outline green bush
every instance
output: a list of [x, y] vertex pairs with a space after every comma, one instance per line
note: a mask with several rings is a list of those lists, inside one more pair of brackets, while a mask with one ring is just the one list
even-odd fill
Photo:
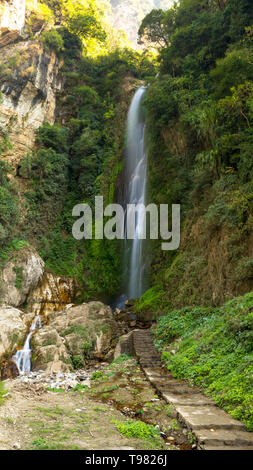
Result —
[[46, 123], [38, 129], [36, 139], [37, 143], [42, 147], [54, 149], [58, 153], [64, 153], [68, 151], [68, 132], [66, 128], [56, 124], [52, 125], [48, 123]]
[[48, 31], [41, 34], [41, 41], [45, 48], [50, 49], [48, 50], [53, 50], [58, 54], [62, 51], [64, 43], [64, 42], [61, 36], [56, 30], [53, 29]]
[[14, 184], [10, 180], [8, 174], [12, 174], [12, 170], [9, 164], [4, 161], [0, 160], [0, 247], [4, 248], [3, 247], [14, 237], [17, 230], [17, 226], [20, 216], [20, 212], [18, 202], [18, 198], [16, 188]]

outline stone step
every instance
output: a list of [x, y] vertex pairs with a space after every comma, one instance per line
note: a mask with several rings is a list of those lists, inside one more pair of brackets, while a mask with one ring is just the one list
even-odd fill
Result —
[[184, 381], [175, 379], [163, 366], [161, 362], [160, 357], [154, 347], [151, 335], [149, 330], [133, 330], [133, 342], [135, 353], [144, 372], [147, 378], [157, 391], [165, 400], [168, 404], [173, 404], [177, 413], [178, 419], [184, 423], [188, 429], [194, 433], [198, 443], [198, 448], [206, 450], [253, 450], [253, 434], [247, 432], [245, 426], [240, 422], [234, 419], [224, 411], [218, 407], [213, 401], [201, 393], [197, 387], [191, 387]]
[[168, 393], [169, 395], [172, 394], [178, 396], [183, 396], [187, 395], [189, 397], [196, 395], [197, 391], [190, 389], [192, 388], [187, 388], [187, 386], [181, 385], [181, 384], [173, 386], [170, 387], [170, 384], [168, 382], [167, 386], [165, 386], [162, 388], [158, 386], [156, 387], [159, 391], [161, 393]]
[[239, 421], [235, 420], [231, 417], [225, 412], [217, 407], [207, 405], [195, 406], [177, 405], [177, 412], [182, 421], [189, 427], [194, 430], [205, 429], [209, 429], [211, 428], [216, 430], [221, 429], [226, 430], [245, 430], [245, 426]]
[[205, 449], [206, 446], [218, 447], [222, 446], [249, 447], [253, 447], [253, 436], [249, 432], [234, 430], [236, 431], [230, 431], [222, 429], [223, 430], [219, 430], [213, 429], [215, 430], [198, 430], [197, 433], [199, 443], [202, 447], [203, 444]]
[[239, 447], [233, 446], [225, 446], [227, 445], [221, 446], [210, 446], [206, 445], [208, 446], [204, 446], [203, 450], [208, 451], [243, 451], [241, 450], [248, 451], [253, 450], [253, 447], [245, 447], [237, 446]]
[[216, 406], [214, 402], [213, 402], [207, 397], [206, 397], [199, 393], [187, 394], [177, 394], [170, 391], [161, 391], [161, 394], [165, 401], [174, 405], [179, 405], [198, 406], [203, 405]]

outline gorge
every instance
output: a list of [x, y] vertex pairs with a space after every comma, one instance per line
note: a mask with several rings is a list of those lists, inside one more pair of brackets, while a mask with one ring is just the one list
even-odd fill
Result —
[[[109, 415], [112, 400], [115, 414], [109, 417], [139, 427], [148, 439], [130, 441], [134, 448], [164, 449], [171, 439], [173, 449], [203, 448], [192, 427], [182, 428], [176, 406], [194, 406], [194, 401], [184, 395], [185, 403], [179, 403], [170, 391], [171, 402], [157, 397], [147, 372], [151, 359], [167, 372], [160, 382], [172, 381], [179, 392], [189, 386], [200, 387], [196, 396], [204, 406], [216, 407], [234, 420], [232, 434], [220, 433], [213, 446], [235, 442], [234, 431], [252, 432], [252, 400], [253, 224], [252, 220], [253, 82], [253, 6], [251, 0], [182, 0], [173, 6], [170, 1], [156, 2], [62, 0], [10, 1], [0, 3], [0, 371], [0, 431], [4, 430], [8, 449], [11, 445], [11, 432], [6, 423], [16, 395], [19, 418], [26, 392], [34, 401], [30, 408], [39, 407], [35, 394], [41, 394], [45, 409], [47, 398], [52, 405], [54, 418], [62, 399], [69, 406], [75, 402], [81, 418], [86, 399], [89, 412], [88, 422], [97, 423], [92, 411], [96, 407], [104, 435], [107, 427], [127, 444], [126, 429], [107, 421], [100, 408], [105, 406]], [[144, 217], [137, 217], [136, 236], [133, 240], [100, 237], [74, 238], [72, 232], [74, 207], [85, 203], [94, 211], [96, 198], [103, 198], [104, 207], [118, 203], [126, 210], [129, 203], [181, 208], [181, 227], [173, 250], [161, 249], [162, 237], [144, 241], [137, 236], [143, 231]], [[21, 445], [39, 449], [49, 446], [51, 435], [44, 421], [46, 436], [24, 437]], [[72, 444], [85, 449], [86, 437], [92, 449], [92, 436], [88, 433], [78, 442], [76, 429]], [[118, 446], [111, 436], [107, 441], [100, 435], [97, 446]], [[13, 390], [9, 406], [4, 386]], [[250, 440], [239, 438], [240, 446], [249, 447]], [[123, 24], [119, 19], [124, 11], [125, 33], [120, 33]], [[63, 420], [67, 428], [71, 416], [69, 410]], [[173, 224], [173, 213], [169, 212], [168, 230]], [[96, 224], [92, 219], [91, 234], [96, 234]], [[75, 421], [81, 436], [85, 428]], [[154, 429], [158, 423], [165, 439]], [[60, 450], [68, 445], [60, 440]]]

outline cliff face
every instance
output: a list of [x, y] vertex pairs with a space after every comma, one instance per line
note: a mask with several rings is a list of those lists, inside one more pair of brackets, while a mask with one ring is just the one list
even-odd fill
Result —
[[27, 40], [25, 33], [25, 19], [26, 15], [25, 0], [5, 0], [0, 3], [0, 89], [1, 93], [0, 108], [0, 128], [2, 136], [7, 136], [10, 143], [2, 155], [15, 169], [21, 159], [32, 147], [34, 143], [36, 130], [46, 121], [53, 124], [55, 119], [56, 93], [61, 87], [61, 80], [59, 74], [61, 64], [53, 51], [45, 51], [39, 42]]
[[0, 28], [6, 29], [10, 31], [18, 31], [20, 34], [25, 24], [25, 0], [5, 0], [0, 2]]
[[[8, 1], [1, 2], [0, 17], [0, 124], [1, 160], [10, 163], [14, 171], [14, 176], [9, 175], [10, 179], [14, 177], [19, 196], [20, 208], [23, 201], [26, 182], [23, 178], [17, 178], [20, 161], [33, 149], [35, 141], [37, 129], [46, 122], [53, 124], [55, 120], [56, 104], [56, 94], [62, 87], [62, 80], [60, 72], [61, 64], [54, 51], [44, 50], [39, 41], [27, 40], [23, 31], [25, 19], [25, 1], [21, 0]], [[36, 288], [43, 274], [41, 270], [36, 274], [38, 258], [44, 267], [42, 260], [33, 248], [29, 248], [34, 255], [25, 257], [26, 249], [20, 250], [0, 268], [0, 303], [15, 306], [23, 304], [28, 293]], [[41, 286], [41, 296], [46, 295]], [[26, 290], [27, 278], [30, 287]], [[57, 295], [61, 302], [61, 292]], [[61, 283], [61, 279], [57, 277], [57, 282]], [[45, 287], [47, 294], [49, 289]], [[54, 280], [53, 274], [51, 284]], [[4, 140], [5, 145], [1, 146]]]
[[12, 44], [0, 49], [0, 59], [2, 63], [2, 68], [0, 80], [2, 98], [2, 102], [0, 106], [0, 121], [1, 131], [8, 134], [11, 144], [11, 148], [5, 152], [4, 156], [11, 164], [15, 169], [21, 157], [25, 155], [33, 146], [35, 138], [35, 131], [46, 121], [52, 124], [55, 118], [56, 97], [56, 93], [61, 87], [61, 80], [59, 76], [60, 64], [54, 52], [46, 52], [38, 43], [30, 41], [22, 41], [17, 44]]

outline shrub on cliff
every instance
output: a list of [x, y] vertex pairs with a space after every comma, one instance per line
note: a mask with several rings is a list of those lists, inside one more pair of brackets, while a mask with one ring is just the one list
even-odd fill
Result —
[[49, 50], [53, 50], [58, 54], [63, 50], [63, 46], [64, 42], [61, 36], [56, 30], [53, 29], [42, 33], [41, 37], [41, 41], [45, 48]]

